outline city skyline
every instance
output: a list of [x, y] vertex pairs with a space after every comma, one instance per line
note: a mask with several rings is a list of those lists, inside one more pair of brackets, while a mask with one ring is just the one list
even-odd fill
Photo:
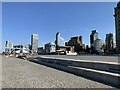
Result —
[[[45, 44], [49, 42], [54, 42], [55, 40], [55, 36], [56, 32], [60, 32], [62, 37], [64, 38], [64, 40], [61, 44], [63, 45], [63, 42], [68, 41], [71, 37], [76, 36], [82, 36], [83, 38], [83, 43], [86, 44], [90, 45], [90, 41], [89, 37], [92, 30], [97, 30], [99, 34], [99, 38], [100, 38], [105, 41], [105, 37], [107, 33], [115, 33], [115, 24], [113, 14], [114, 16], [114, 8], [116, 7], [117, 3], [118, 2], [95, 3], [97, 2], [91, 3], [93, 2], [87, 3], [80, 2], [78, 3], [3, 3], [3, 46], [6, 40], [8, 40], [16, 44], [17, 43], [22, 44], [26, 44], [30, 43], [30, 38], [31, 34], [35, 33], [39, 34], [39, 46], [43, 46]], [[8, 30], [10, 30], [12, 31], [8, 33]], [[107, 10], [109, 12], [104, 12]], [[89, 11], [88, 9], [89, 7]]]

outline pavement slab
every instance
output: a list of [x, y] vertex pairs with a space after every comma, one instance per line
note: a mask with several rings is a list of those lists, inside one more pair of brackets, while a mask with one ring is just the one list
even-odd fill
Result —
[[91, 80], [78, 76], [62, 71], [58, 70], [42, 65], [27, 61], [28, 60], [24, 60], [16, 58], [11, 57], [7, 58], [6, 57], [2, 57], [2, 88], [112, 88], [114, 87], [110, 86], [97, 82]]

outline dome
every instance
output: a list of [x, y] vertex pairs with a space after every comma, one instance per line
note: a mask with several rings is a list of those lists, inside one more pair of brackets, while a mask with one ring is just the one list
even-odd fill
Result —
[[120, 7], [120, 0], [117, 5], [117, 7]]

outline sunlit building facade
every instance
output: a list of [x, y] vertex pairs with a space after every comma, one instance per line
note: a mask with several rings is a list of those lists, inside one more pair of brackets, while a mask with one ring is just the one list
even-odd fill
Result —
[[37, 53], [38, 47], [38, 42], [39, 38], [38, 34], [32, 34], [31, 39], [31, 48], [34, 53]]

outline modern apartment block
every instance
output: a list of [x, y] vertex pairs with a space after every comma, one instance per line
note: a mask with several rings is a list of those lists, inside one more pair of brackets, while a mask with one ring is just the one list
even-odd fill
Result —
[[31, 48], [34, 53], [37, 53], [38, 47], [38, 42], [39, 38], [38, 34], [32, 34], [31, 37]]
[[115, 6], [115, 14], [114, 15], [115, 19], [115, 23], [116, 35], [116, 50], [119, 55], [120, 53], [120, 3], [119, 1], [116, 8]]

